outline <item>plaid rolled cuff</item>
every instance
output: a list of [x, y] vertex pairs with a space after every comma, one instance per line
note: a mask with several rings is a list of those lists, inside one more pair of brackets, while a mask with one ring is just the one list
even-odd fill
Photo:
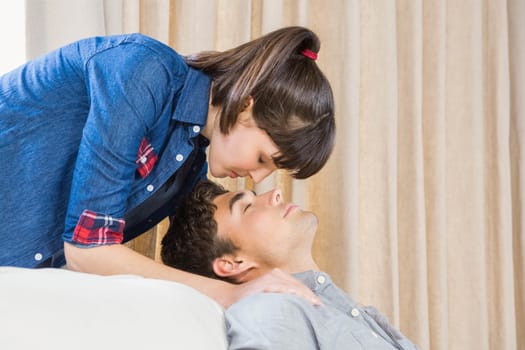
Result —
[[117, 219], [107, 215], [93, 212], [94, 211], [84, 210], [78, 222], [72, 237], [73, 242], [85, 245], [121, 244], [123, 240], [123, 232], [125, 224], [125, 220], [121, 219]]
[[144, 178], [149, 175], [158, 159], [158, 158], [153, 148], [146, 138], [143, 138], [138, 152], [136, 162], [137, 166], [137, 170], [140, 176]]

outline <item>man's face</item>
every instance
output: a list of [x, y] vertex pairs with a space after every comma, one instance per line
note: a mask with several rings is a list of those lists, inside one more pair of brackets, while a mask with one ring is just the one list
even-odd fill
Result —
[[256, 195], [251, 191], [230, 192], [216, 197], [214, 203], [217, 207], [214, 217], [218, 226], [218, 236], [231, 240], [240, 250], [236, 253], [243, 259], [248, 258], [253, 261], [262, 269], [280, 268], [284, 270], [289, 270], [290, 265], [311, 256], [311, 246], [317, 227], [317, 218], [313, 213], [304, 211], [294, 204], [284, 202], [280, 190], [273, 190], [261, 195]]

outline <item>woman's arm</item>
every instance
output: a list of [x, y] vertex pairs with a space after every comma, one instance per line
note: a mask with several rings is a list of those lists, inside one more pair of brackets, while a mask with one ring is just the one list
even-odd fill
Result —
[[298, 295], [313, 304], [320, 304], [319, 300], [315, 294], [298, 280], [280, 270], [276, 269], [265, 275], [249, 282], [240, 285], [236, 285], [221, 281], [189, 273], [166, 266], [142, 255], [125, 246], [117, 244], [86, 248], [80, 248], [65, 242], [64, 249], [68, 268], [72, 270], [103, 275], [128, 274], [138, 275], [149, 278], [168, 280], [184, 284], [196, 289], [202, 293], [207, 295], [225, 307], [228, 307], [243, 297], [256, 293], [267, 292], [283, 292]]

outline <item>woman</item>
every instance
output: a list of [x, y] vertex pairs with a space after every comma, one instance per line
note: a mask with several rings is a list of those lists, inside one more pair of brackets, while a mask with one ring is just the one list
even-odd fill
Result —
[[[180, 198], [209, 170], [214, 177], [251, 176], [257, 183], [278, 168], [288, 169], [296, 178], [305, 178], [317, 172], [326, 162], [332, 150], [335, 131], [332, 94], [329, 84], [315, 62], [320, 45], [317, 35], [305, 28], [291, 27], [278, 30], [225, 52], [204, 52], [184, 58], [158, 41], [139, 34], [89, 38], [68, 45], [24, 65], [0, 78], [0, 154], [4, 165], [0, 171], [2, 227], [0, 231], [0, 265], [35, 267], [68, 265], [70, 269], [101, 274], [129, 273], [187, 283], [226, 305], [246, 293], [246, 287], [217, 287], [217, 283], [159, 265], [120, 244], [145, 231], [173, 212]], [[277, 273], [265, 282], [254, 283], [253, 292], [259, 288], [281, 290], [291, 282], [288, 277]], [[203, 160], [208, 146], [208, 164]]]

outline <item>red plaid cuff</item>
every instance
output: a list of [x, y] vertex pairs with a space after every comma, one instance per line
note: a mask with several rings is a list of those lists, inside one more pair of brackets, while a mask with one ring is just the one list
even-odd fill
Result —
[[158, 158], [153, 148], [147, 139], [143, 138], [140, 146], [138, 151], [136, 163], [137, 165], [137, 170], [140, 176], [144, 178], [149, 175], [155, 164]]
[[93, 212], [85, 209], [78, 222], [73, 235], [72, 241], [76, 243], [87, 245], [121, 244], [123, 240], [123, 232], [125, 224], [125, 220], [121, 219], [117, 219], [110, 216]]

